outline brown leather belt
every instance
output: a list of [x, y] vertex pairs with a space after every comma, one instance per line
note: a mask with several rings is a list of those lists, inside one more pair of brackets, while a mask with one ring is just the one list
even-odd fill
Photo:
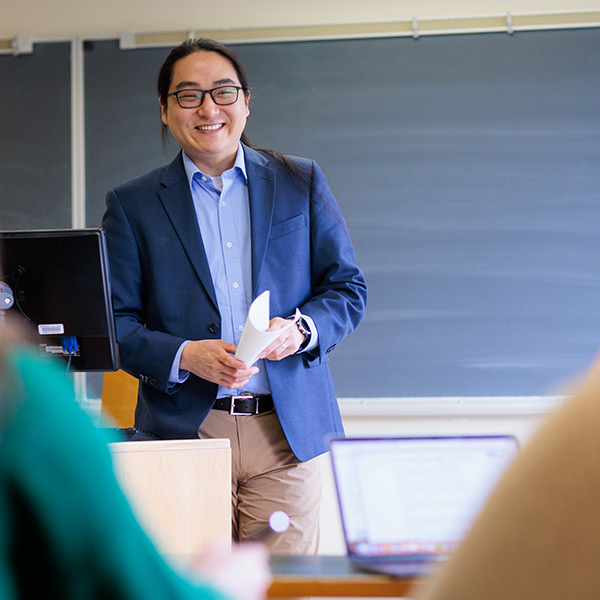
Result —
[[233, 396], [229, 396], [218, 398], [212, 408], [219, 410], [225, 410], [234, 416], [246, 416], [264, 413], [273, 410], [274, 406], [272, 396], [270, 395], [263, 395], [243, 394]]

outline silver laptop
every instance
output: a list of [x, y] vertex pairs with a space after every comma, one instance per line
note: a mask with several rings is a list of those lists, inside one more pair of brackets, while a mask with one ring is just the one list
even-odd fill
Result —
[[479, 512], [497, 480], [519, 450], [516, 438], [508, 435], [490, 436], [403, 437], [391, 438], [335, 438], [330, 441], [331, 457], [347, 551], [353, 565], [372, 571], [400, 576], [416, 576], [426, 573], [439, 561], [447, 558], [456, 547]]

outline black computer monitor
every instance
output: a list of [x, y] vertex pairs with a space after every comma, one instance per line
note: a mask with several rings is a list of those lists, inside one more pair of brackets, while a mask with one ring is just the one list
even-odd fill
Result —
[[103, 229], [0, 231], [0, 281], [10, 287], [14, 295], [14, 303], [5, 313], [23, 324], [23, 341], [34, 344], [44, 352], [63, 358], [71, 371], [113, 371], [118, 369], [118, 358], [105, 237]]

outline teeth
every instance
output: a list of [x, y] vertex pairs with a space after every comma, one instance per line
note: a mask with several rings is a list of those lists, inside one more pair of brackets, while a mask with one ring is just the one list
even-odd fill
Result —
[[217, 124], [213, 125], [199, 126], [197, 128], [202, 131], [211, 131], [219, 129], [222, 127], [222, 124]]

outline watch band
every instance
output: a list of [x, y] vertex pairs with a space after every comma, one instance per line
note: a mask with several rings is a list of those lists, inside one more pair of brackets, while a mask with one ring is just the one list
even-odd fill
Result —
[[308, 344], [311, 338], [311, 332], [305, 320], [301, 317], [296, 321], [296, 325], [301, 334], [304, 336], [304, 340], [300, 346], [297, 352], [301, 352]]

